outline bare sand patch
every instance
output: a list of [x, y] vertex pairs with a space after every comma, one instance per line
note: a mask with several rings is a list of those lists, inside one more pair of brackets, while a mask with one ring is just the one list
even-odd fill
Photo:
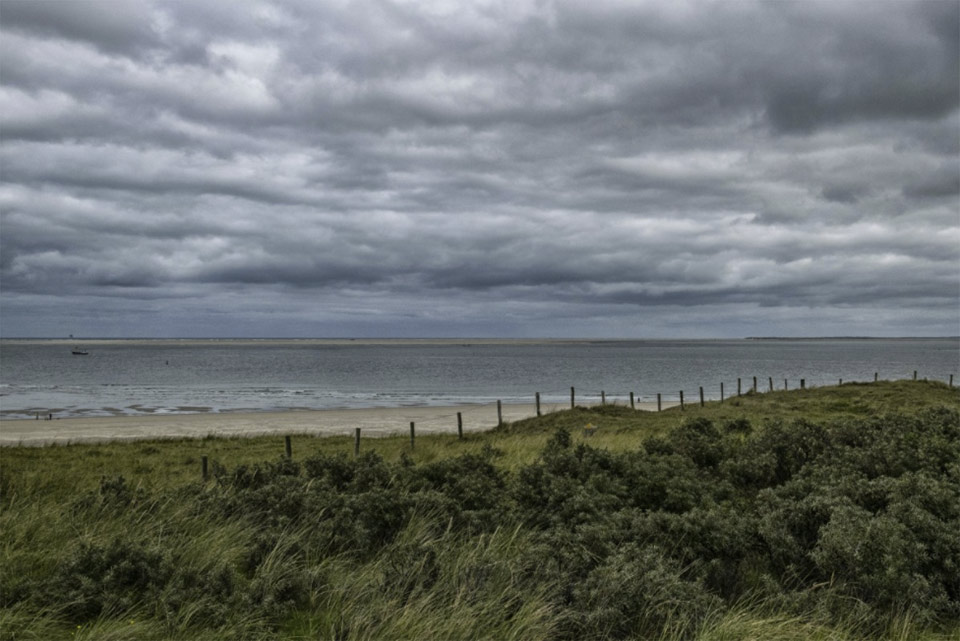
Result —
[[[383, 436], [409, 433], [409, 424], [413, 420], [418, 434], [457, 433], [457, 412], [462, 414], [464, 432], [473, 432], [491, 429], [497, 425], [497, 404], [434, 407], [413, 407], [346, 409], [270, 412], [242, 412], [63, 418], [50, 421], [25, 419], [0, 421], [0, 446], [38, 445], [167, 438], [199, 438], [210, 435], [221, 436], [248, 436], [297, 433], [321, 436], [353, 436], [355, 428], [361, 428], [363, 436]], [[502, 409], [504, 421], [515, 421], [534, 416], [536, 412], [535, 404], [503, 404]], [[566, 409], [569, 405], [543, 403], [541, 407], [543, 413]], [[656, 403], [639, 403], [637, 409], [656, 410]]]

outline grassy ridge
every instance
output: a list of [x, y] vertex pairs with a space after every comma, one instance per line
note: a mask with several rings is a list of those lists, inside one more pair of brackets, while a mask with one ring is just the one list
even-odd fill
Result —
[[[960, 394], [939, 383], [897, 382], [759, 394], [652, 414], [615, 406], [559, 412], [458, 441], [455, 436], [420, 436], [412, 453], [406, 438], [364, 439], [361, 459], [352, 459], [352, 439], [297, 437], [292, 461], [281, 460], [282, 438], [211, 439], [3, 449], [0, 470], [0, 639], [124, 639], [637, 638], [762, 639], [955, 638], [960, 631], [960, 418]], [[199, 482], [201, 455], [214, 461], [215, 480]], [[591, 437], [582, 432], [588, 422], [599, 427]]]
[[[452, 426], [450, 435], [418, 435], [415, 451], [410, 451], [408, 437], [402, 434], [386, 438], [363, 438], [362, 451], [374, 451], [388, 460], [396, 460], [403, 452], [419, 464], [480, 450], [487, 444], [505, 452], [499, 464], [512, 469], [535, 460], [551, 432], [563, 426], [579, 440], [583, 426], [589, 423], [599, 426], [590, 444], [615, 450], [634, 448], [646, 438], [670, 430], [689, 418], [702, 416], [718, 423], [743, 418], [758, 426], [769, 420], [791, 420], [799, 418], [819, 422], [897, 412], [909, 412], [936, 404], [958, 405], [958, 393], [939, 383], [898, 381], [751, 394], [726, 399], [725, 403], [709, 402], [702, 409], [698, 403], [688, 403], [682, 412], [676, 407], [660, 412], [633, 411], [621, 404], [559, 412], [508, 424], [505, 429], [467, 435], [463, 442], [457, 439]], [[91, 487], [103, 476], [122, 476], [148, 488], [179, 486], [198, 479], [202, 455], [227, 466], [275, 459], [284, 447], [282, 436], [218, 437], [49, 446], [0, 449], [0, 480], [17, 478], [17, 489], [29, 495], [63, 492], [70, 495], [79, 487]], [[318, 454], [353, 453], [353, 437], [294, 437], [294, 459]]]

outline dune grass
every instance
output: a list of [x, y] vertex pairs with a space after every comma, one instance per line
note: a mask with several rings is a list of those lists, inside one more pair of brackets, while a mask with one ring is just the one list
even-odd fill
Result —
[[[570, 431], [575, 439], [589, 439], [590, 445], [618, 450], [637, 447], [648, 436], [662, 434], [692, 418], [703, 417], [719, 424], [742, 418], [757, 426], [769, 420], [788, 421], [799, 418], [817, 422], [904, 411], [909, 412], [934, 405], [958, 403], [958, 392], [939, 382], [898, 381], [874, 383], [851, 383], [840, 386], [746, 394], [699, 406], [698, 402], [657, 412], [634, 410], [623, 404], [585, 407], [551, 413], [511, 423], [493, 431], [467, 434], [459, 441], [453, 427], [449, 435], [418, 435], [412, 451], [407, 434], [362, 439], [361, 452], [375, 452], [388, 460], [397, 460], [402, 453], [418, 464], [467, 453], [476, 453], [487, 445], [503, 450], [504, 456], [498, 463], [511, 470], [535, 460], [550, 434], [561, 427]], [[0, 487], [2, 491], [34, 495], [69, 496], [79, 487], [91, 487], [102, 476], [122, 476], [148, 488], [175, 487], [198, 479], [202, 455], [227, 467], [273, 459], [284, 452], [284, 435], [247, 437], [206, 437], [198, 439], [167, 439], [0, 449], [0, 484], [16, 477], [16, 488]], [[302, 459], [316, 454], [353, 453], [354, 438], [343, 436], [309, 436], [293, 434], [294, 459]], [[589, 423], [598, 428], [589, 438], [582, 430]]]
[[[949, 573], [960, 568], [960, 544], [952, 533], [959, 524], [960, 466], [955, 436], [960, 392], [939, 383], [900, 381], [757, 394], [657, 413], [611, 405], [558, 412], [457, 439], [456, 435], [419, 435], [412, 450], [407, 436], [363, 439], [361, 459], [354, 460], [352, 438], [294, 436], [293, 461], [283, 460], [283, 436], [149, 441], [0, 449], [0, 639], [524, 639], [623, 638], [892, 640], [960, 638], [959, 586]], [[200, 457], [209, 456], [213, 475], [204, 483], [200, 478]], [[864, 532], [876, 533], [875, 546], [849, 545]]]

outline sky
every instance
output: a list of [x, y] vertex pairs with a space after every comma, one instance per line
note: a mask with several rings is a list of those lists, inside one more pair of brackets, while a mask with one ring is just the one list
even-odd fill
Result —
[[684, 338], [763, 336], [940, 336], [960, 334], [960, 4], [957, 0], [704, 2], [563, 1], [172, 1], [0, 0], [0, 337], [503, 337]]

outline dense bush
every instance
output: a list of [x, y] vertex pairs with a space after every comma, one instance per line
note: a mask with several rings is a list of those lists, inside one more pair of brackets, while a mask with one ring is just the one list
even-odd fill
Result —
[[[498, 452], [492, 450], [416, 465], [406, 458], [390, 463], [377, 456], [314, 456], [299, 463], [283, 460], [227, 470], [215, 466], [216, 484], [183, 489], [175, 498], [196, 514], [223, 524], [240, 523], [246, 537], [237, 560], [203, 568], [183, 562], [173, 536], [154, 542], [132, 531], [107, 543], [75, 543], [42, 585], [19, 584], [4, 598], [60, 607], [68, 618], [79, 622], [139, 608], [161, 613], [201, 602], [207, 620], [224, 621], [229, 607], [240, 607], [278, 623], [327, 589], [317, 566], [324, 559], [378, 560], [377, 583], [400, 607], [442, 585], [454, 585], [465, 604], [494, 572], [488, 561], [457, 562], [423, 538], [403, 538], [411, 529], [470, 546], [499, 531], [516, 530], [531, 541], [509, 560], [510, 605], [502, 616], [523, 608], [523, 594], [546, 595], [555, 616], [554, 635], [563, 638], [644, 638], [664, 634], [679, 639], [693, 634], [705, 619], [744, 599], [763, 597], [797, 612], [842, 620], [856, 603], [857, 615], [879, 631], [898, 613], [927, 624], [957, 624], [960, 619], [960, 418], [955, 410], [932, 410], [913, 416], [892, 416], [820, 425], [805, 421], [777, 422], [755, 429], [743, 420], [717, 427], [705, 419], [693, 420], [633, 451], [616, 453], [575, 443], [567, 431], [556, 431], [536, 461], [509, 473], [497, 465]], [[73, 506], [76, 513], [140, 514], [160, 506], [160, 499], [117, 479], [104, 480], [98, 490]]]
[[169, 556], [164, 550], [144, 546], [119, 538], [106, 545], [83, 543], [60, 565], [49, 584], [46, 595], [49, 600], [66, 605], [66, 615], [79, 620], [88, 620], [103, 614], [123, 613], [144, 600], [157, 597], [174, 572]]
[[681, 638], [694, 632], [706, 617], [722, 605], [719, 598], [707, 592], [699, 582], [688, 580], [681, 566], [655, 548], [626, 545], [617, 550], [596, 567], [574, 590], [574, 600], [570, 615], [575, 623], [575, 633], [572, 638], [617, 639], [660, 637], [667, 630], [673, 638]]
[[771, 564], [785, 589], [797, 591], [819, 584], [830, 583], [835, 594], [856, 599], [873, 609], [876, 618], [892, 612], [905, 612], [918, 621], [960, 617], [960, 572], [960, 475], [956, 474], [960, 454], [956, 413], [933, 412], [914, 419], [898, 417], [837, 425], [823, 434], [831, 447], [799, 470], [787, 483], [759, 493], [758, 512], [762, 517], [759, 532]]

